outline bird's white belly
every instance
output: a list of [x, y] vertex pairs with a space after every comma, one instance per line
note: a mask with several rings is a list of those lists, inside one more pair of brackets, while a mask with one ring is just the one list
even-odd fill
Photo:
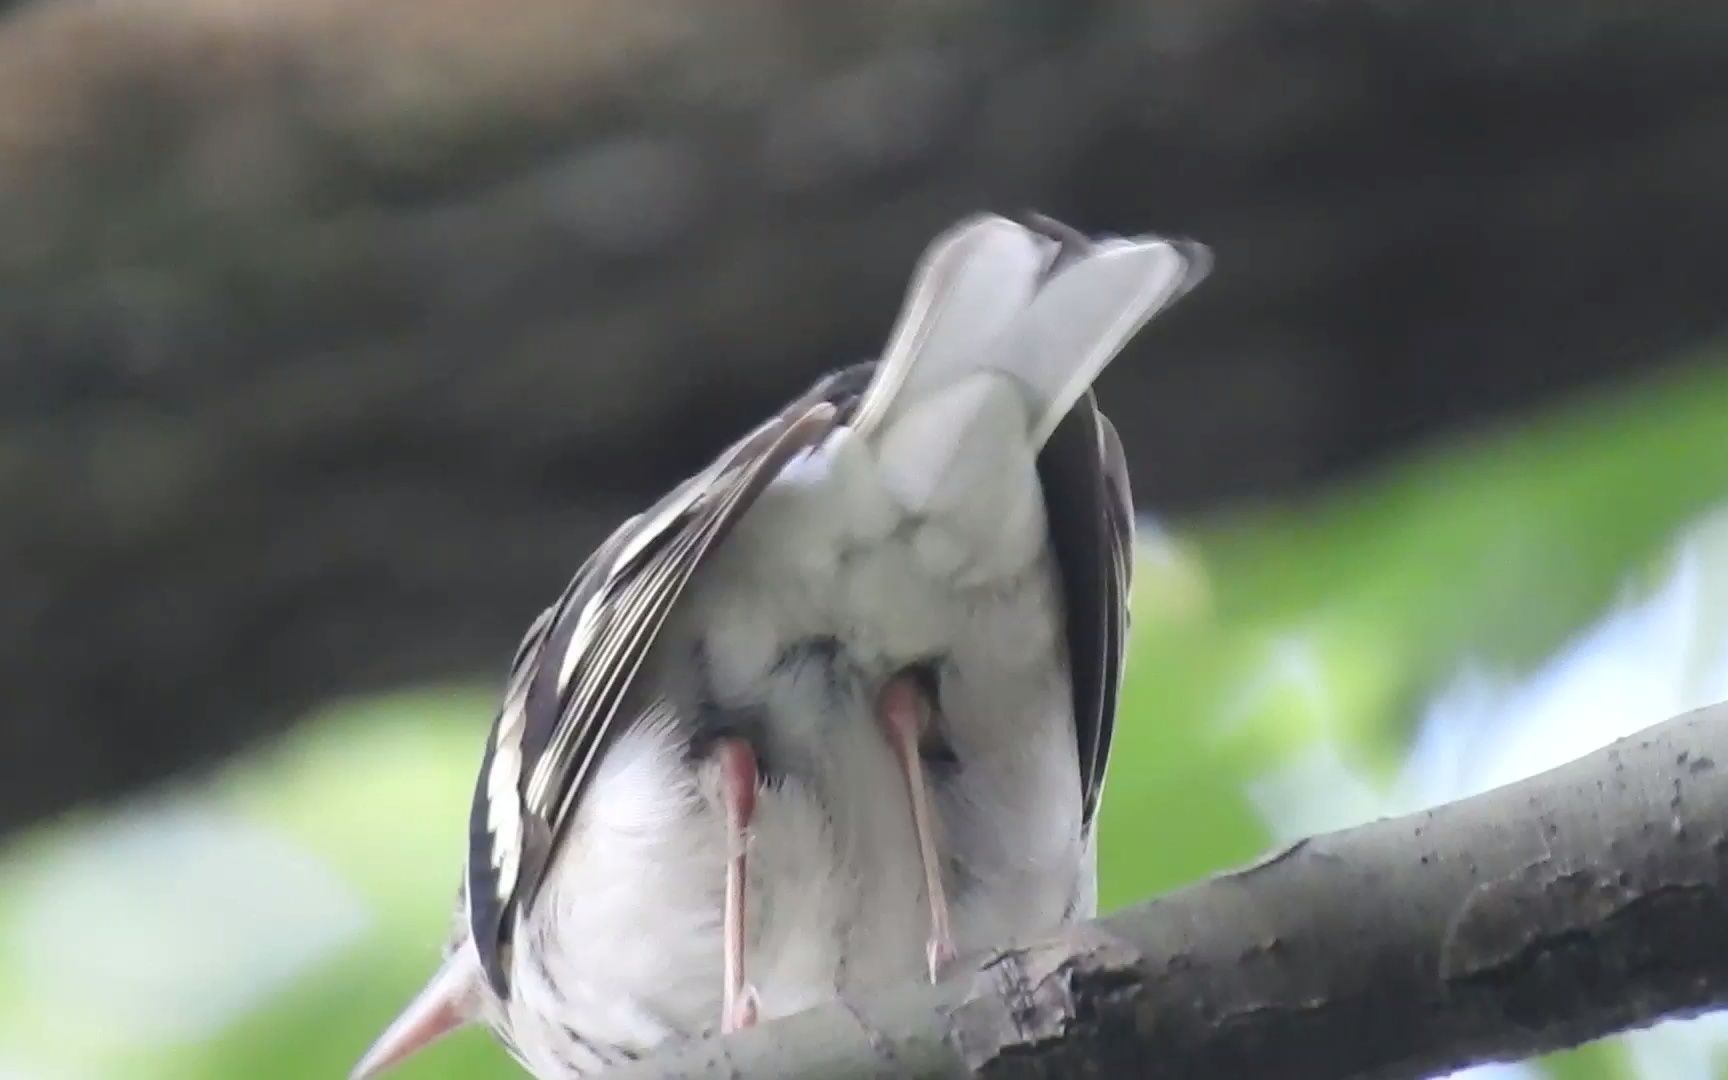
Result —
[[[944, 858], [956, 944], [963, 954], [1091, 913], [1091, 868], [1080, 830], [1080, 795], [1057, 583], [1030, 456], [1003, 469], [998, 481], [1019, 491], [981, 493], [998, 506], [1031, 492], [1035, 516], [1002, 522], [989, 552], [951, 550], [959, 530], [909, 517], [871, 485], [870, 462], [844, 446], [775, 483], [685, 595], [657, 659], [669, 685], [694, 666], [720, 708], [757, 711], [767, 734], [763, 764], [771, 781], [758, 799], [749, 845], [746, 970], [765, 1018], [789, 1014], [857, 988], [916, 977], [924, 971], [929, 909], [904, 779], [874, 714], [881, 683], [911, 662], [940, 660], [942, 726], [959, 764], [934, 783], [939, 839]], [[713, 779], [689, 763], [680, 734], [651, 726], [631, 731], [608, 753], [535, 916], [545, 920], [551, 980], [535, 974], [517, 950], [519, 1007], [569, 1015], [571, 997], [584, 999], [585, 1039], [636, 1048], [718, 1027], [722, 986], [721, 925], [726, 849]], [[954, 559], [1005, 568], [960, 584]], [[590, 928], [632, 925], [641, 934], [598, 938]]]
[[[641, 1052], [669, 1038], [715, 1030], [721, 1016], [723, 886], [726, 867], [726, 837], [713, 776], [689, 764], [682, 736], [666, 726], [630, 731], [609, 752], [528, 925], [542, 947], [515, 950], [511, 1010], [524, 1018], [581, 1018], [578, 1044], [520, 1048], [561, 1054], [570, 1059], [530, 1063], [539, 1075], [560, 1075], [607, 1065], [612, 1047]], [[838, 987], [853, 984], [845, 969], [845, 935], [854, 885], [838, 875], [829, 820], [803, 784], [788, 779], [760, 793], [751, 830], [749, 857], [747, 974], [759, 992], [763, 1017], [790, 1014], [831, 997]], [[594, 927], [631, 928], [630, 932], [595, 933]]]

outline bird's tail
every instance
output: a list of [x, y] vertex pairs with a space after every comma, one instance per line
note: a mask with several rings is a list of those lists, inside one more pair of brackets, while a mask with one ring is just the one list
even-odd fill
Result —
[[1091, 241], [1045, 218], [1026, 225], [985, 214], [961, 222], [931, 244], [915, 272], [895, 328], [851, 425], [862, 434], [889, 429], [908, 406], [936, 395], [984, 370], [1007, 376], [1026, 399], [1033, 448], [1039, 448], [1102, 370], [1151, 317], [1198, 283], [1210, 267], [1210, 254], [1202, 245], [1153, 237]]

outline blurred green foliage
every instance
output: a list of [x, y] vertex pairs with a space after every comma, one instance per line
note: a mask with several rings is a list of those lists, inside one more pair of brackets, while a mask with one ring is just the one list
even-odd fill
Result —
[[[1515, 667], [1532, 664], [1602, 609], [1629, 575], [1642, 575], [1678, 527], [1728, 494], [1728, 369], [1703, 363], [1644, 386], [1613, 388], [1548, 416], [1499, 428], [1403, 462], [1315, 501], [1243, 512], [1196, 525], [1143, 555], [1136, 568], [1134, 647], [1101, 836], [1104, 905], [1125, 903], [1253, 856], [1267, 840], [1242, 793], [1245, 782], [1318, 737], [1340, 743], [1371, 771], [1388, 774], [1402, 759], [1418, 704], [1465, 659], [1481, 656]], [[1182, 836], [1162, 836], [1146, 825], [1180, 820]]]
[[[1324, 739], [1369, 776], [1390, 777], [1403, 756], [1419, 703], [1469, 655], [1517, 666], [1531, 664], [1603, 609], [1627, 576], [1642, 574], [1675, 528], [1728, 493], [1728, 368], [1702, 363], [1635, 387], [1615, 386], [1567, 408], [1426, 452], [1305, 504], [1248, 509], [1148, 539], [1137, 570], [1134, 650], [1102, 826], [1103, 905], [1118, 906], [1253, 857], [1270, 839], [1245, 790], [1257, 775]], [[135, 1046], [67, 1035], [101, 1019], [52, 1016], [38, 999], [18, 940], [20, 912], [35, 894], [41, 866], [99, 819], [86, 815], [21, 839], [0, 860], [0, 1076], [43, 1077], [296, 1078], [340, 1075], [432, 968], [449, 920], [474, 765], [493, 702], [486, 689], [428, 691], [332, 707], [279, 745], [263, 750], [192, 792], [207, 810], [263, 824], [321, 858], [368, 914], [360, 929], [209, 1038]], [[486, 1036], [465, 1032], [400, 1072], [404, 1080], [517, 1075]], [[1549, 1074], [1569, 1080], [1611, 1080], [1623, 1071], [1611, 1043], [1554, 1059]], [[129, 919], [128, 897], [113, 896], [112, 918]]]

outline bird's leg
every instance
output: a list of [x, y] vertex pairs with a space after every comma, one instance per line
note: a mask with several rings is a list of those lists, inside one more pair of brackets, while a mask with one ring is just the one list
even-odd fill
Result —
[[903, 672], [889, 680], [878, 699], [879, 718], [900, 765], [907, 786], [910, 808], [924, 874], [930, 912], [930, 932], [927, 944], [928, 972], [933, 983], [956, 955], [951, 932], [949, 911], [937, 848], [934, 818], [919, 745], [927, 730], [933, 705], [912, 677]]
[[723, 924], [723, 994], [721, 1026], [725, 1033], [754, 1025], [758, 1007], [754, 990], [746, 984], [744, 968], [745, 934], [745, 895], [748, 831], [754, 814], [758, 777], [755, 755], [745, 739], [727, 738], [720, 740], [713, 751], [718, 762], [720, 791], [725, 813], [728, 862], [726, 872]]

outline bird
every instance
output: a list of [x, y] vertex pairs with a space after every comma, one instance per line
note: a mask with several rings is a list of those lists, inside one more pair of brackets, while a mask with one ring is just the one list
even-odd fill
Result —
[[1209, 273], [1209, 248], [1157, 235], [1091, 238], [1050, 218], [978, 213], [941, 232], [916, 264], [900, 311], [879, 357], [832, 371], [604, 541], [529, 628], [514, 656], [478, 772], [453, 929], [436, 974], [358, 1062], [351, 1080], [369, 1080], [453, 1029], [481, 1022], [540, 1080], [588, 1076], [677, 1040], [736, 1030], [889, 981], [941, 977], [959, 956], [1093, 915], [1096, 905], [1095, 832], [1127, 635], [1135, 517], [1121, 441], [1097, 403], [1092, 382], [1140, 329]]

